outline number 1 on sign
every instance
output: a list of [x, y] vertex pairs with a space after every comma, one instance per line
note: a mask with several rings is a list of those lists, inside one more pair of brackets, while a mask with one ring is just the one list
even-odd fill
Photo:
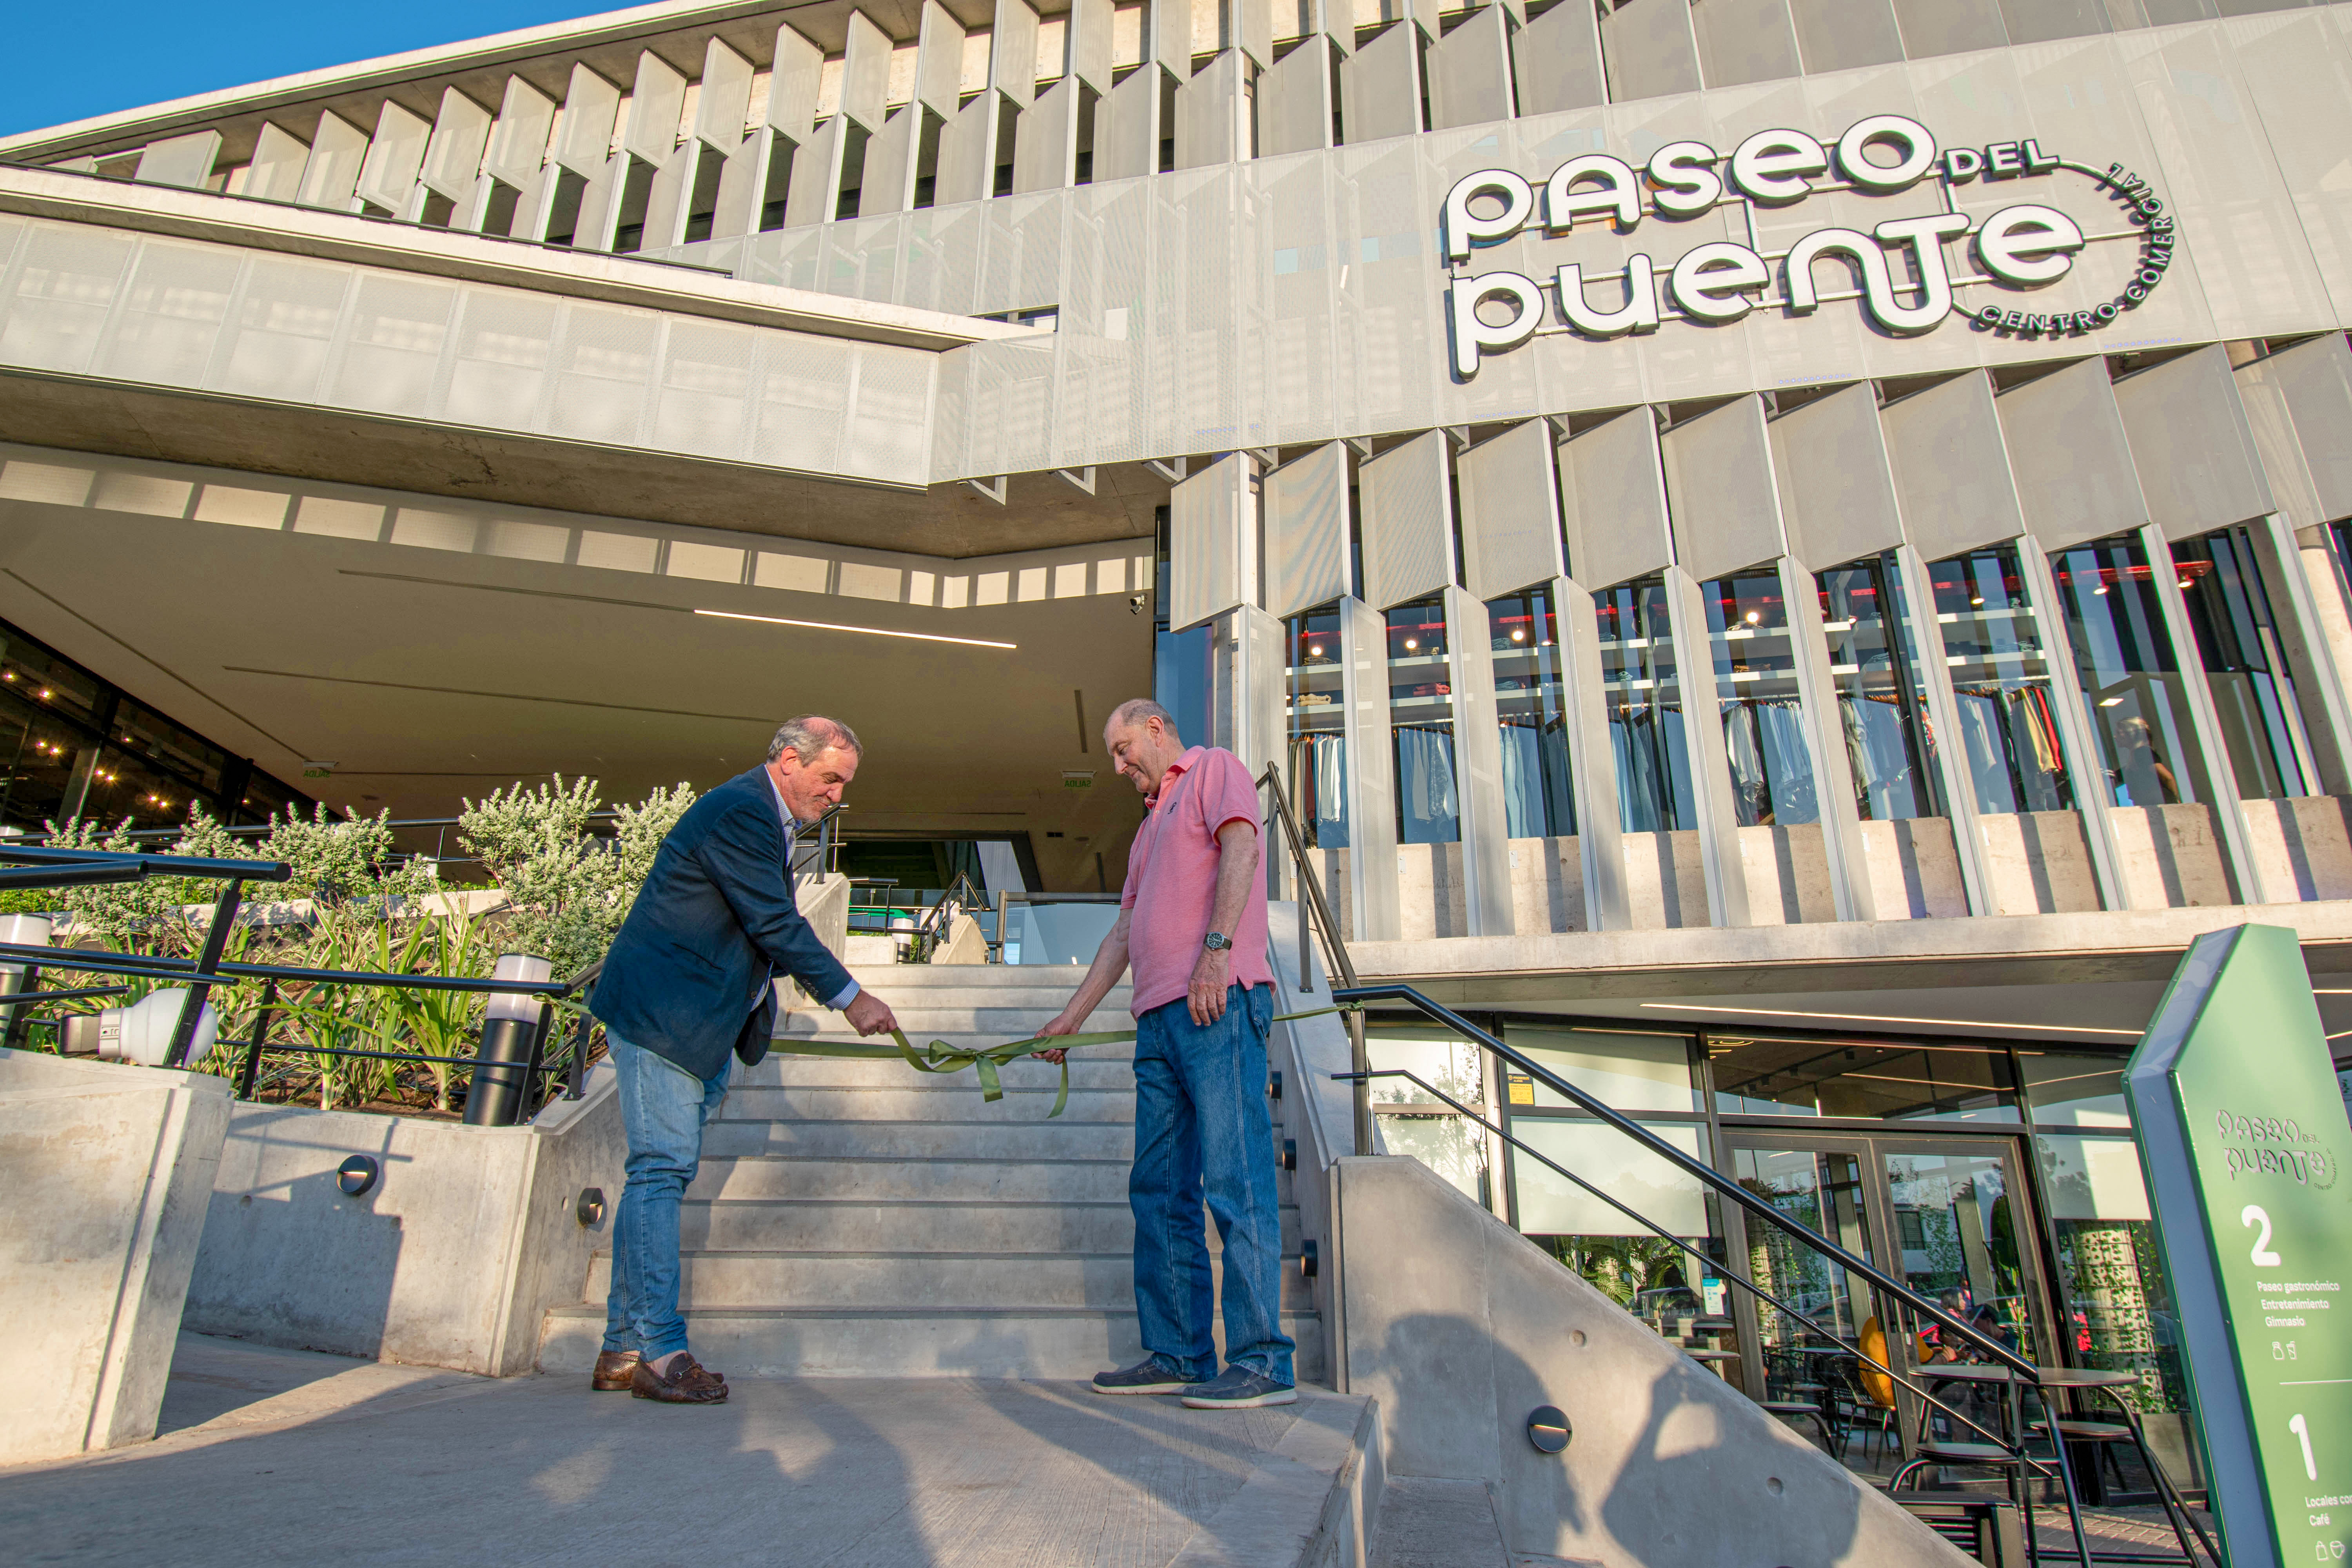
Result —
[[2289, 1422], [2289, 1428], [2299, 1439], [2307, 1479], [2315, 1482], [2317, 1476], [2315, 1457], [2305, 1415], [2297, 1413]]

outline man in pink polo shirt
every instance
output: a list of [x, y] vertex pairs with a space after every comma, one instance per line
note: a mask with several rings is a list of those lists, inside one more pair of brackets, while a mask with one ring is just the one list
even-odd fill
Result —
[[[1154, 701], [1134, 699], [1113, 711], [1104, 733], [1114, 764], [1147, 798], [1147, 814], [1130, 850], [1120, 913], [1072, 1000], [1043, 1034], [1074, 1034], [1132, 965], [1137, 1124], [1129, 1196], [1135, 1220], [1134, 1277], [1144, 1361], [1096, 1377], [1094, 1391], [1108, 1394], [1180, 1394], [1194, 1408], [1244, 1408], [1295, 1402], [1294, 1342], [1280, 1331], [1280, 1222], [1271, 1122], [1266, 1102], [1268, 1032], [1273, 1015], [1265, 889], [1260, 868], [1258, 789], [1242, 761], [1224, 749], [1183, 746], [1170, 713]], [[1212, 1269], [1201, 1215], [1204, 1197], [1223, 1242], [1223, 1306], [1228, 1363], [1220, 1374], [1212, 1331]]]

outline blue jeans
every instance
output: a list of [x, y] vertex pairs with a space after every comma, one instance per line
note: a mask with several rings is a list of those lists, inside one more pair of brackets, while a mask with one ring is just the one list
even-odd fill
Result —
[[648, 1361], [688, 1348], [686, 1326], [678, 1307], [681, 1197], [698, 1170], [704, 1125], [724, 1100], [732, 1058], [707, 1082], [650, 1051], [607, 1033], [609, 1057], [616, 1069], [627, 1148], [625, 1185], [615, 1215], [607, 1328], [602, 1349], [610, 1352], [636, 1351]]
[[1281, 1223], [1267, 1092], [1266, 1039], [1272, 1018], [1272, 987], [1229, 987], [1223, 1017], [1207, 1027], [1193, 1024], [1183, 998], [1156, 1007], [1139, 1017], [1134, 1067], [1137, 1089], [1136, 1151], [1129, 1185], [1135, 1225], [1134, 1275], [1142, 1343], [1191, 1376], [1205, 1380], [1218, 1371], [1212, 1330], [1212, 1272], [1202, 1215], [1203, 1197], [1223, 1243], [1223, 1307], [1228, 1362], [1285, 1384], [1293, 1384], [1293, 1341], [1280, 1331]]

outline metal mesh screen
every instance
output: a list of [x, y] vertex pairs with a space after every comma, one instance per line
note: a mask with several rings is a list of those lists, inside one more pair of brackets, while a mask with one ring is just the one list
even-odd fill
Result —
[[122, 379], [184, 385], [201, 384], [228, 312], [240, 270], [238, 254], [224, 248], [181, 245], [150, 238], [142, 243], [109, 340], [96, 363], [101, 374]]
[[30, 368], [79, 373], [88, 371], [96, 354], [98, 337], [136, 247], [131, 238], [68, 226], [42, 224], [34, 226], [16, 270], [4, 326], [0, 324], [0, 353], [13, 363]]
[[348, 333], [330, 397], [340, 405], [410, 417], [424, 417], [438, 412], [434, 395], [443, 351], [459, 293], [457, 286], [385, 274], [362, 273], [349, 317]]
[[635, 445], [643, 437], [661, 324], [659, 320], [646, 313], [576, 301], [568, 303], [554, 355], [556, 372], [553, 401], [546, 424], [548, 433], [579, 439]]

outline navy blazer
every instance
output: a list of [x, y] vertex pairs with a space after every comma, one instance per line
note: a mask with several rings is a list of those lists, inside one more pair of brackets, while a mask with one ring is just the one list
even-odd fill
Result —
[[722, 1070], [730, 1048], [748, 1065], [759, 1062], [768, 1051], [776, 1011], [772, 983], [779, 973], [797, 979], [817, 998], [833, 998], [848, 986], [852, 977], [799, 913], [786, 865], [785, 837], [777, 798], [763, 767], [756, 767], [700, 796], [667, 834], [607, 956], [588, 1005], [608, 1031], [708, 1080]]

